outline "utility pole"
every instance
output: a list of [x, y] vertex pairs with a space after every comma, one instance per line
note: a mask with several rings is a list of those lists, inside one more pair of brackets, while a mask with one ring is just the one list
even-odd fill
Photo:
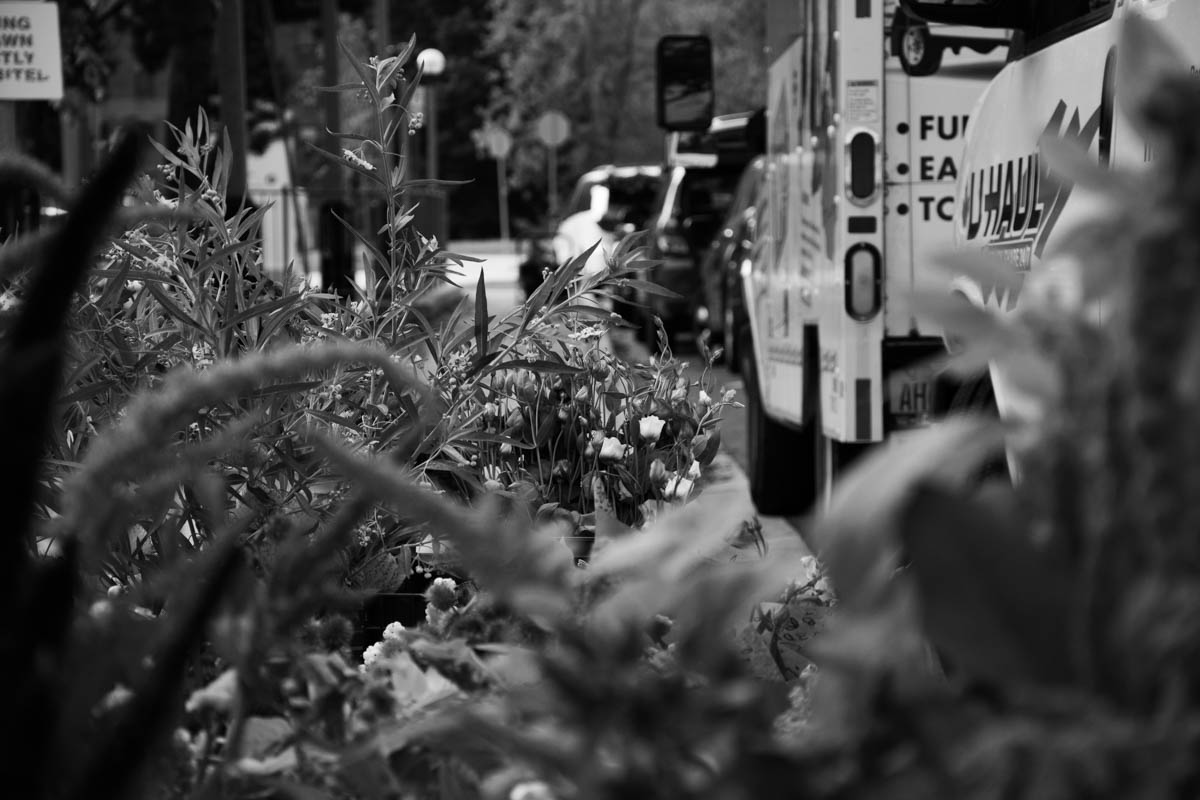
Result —
[[246, 118], [247, 96], [245, 62], [245, 42], [242, 0], [221, 0], [216, 30], [219, 47], [218, 81], [221, 98], [221, 116], [230, 138], [232, 156], [227, 188], [228, 201], [231, 210], [241, 207], [247, 200], [246, 168], [248, 136]]
[[[344, 187], [342, 170], [335, 163], [325, 163], [326, 176], [319, 217], [322, 281], [325, 289], [347, 297], [351, 296], [353, 279], [352, 246], [349, 233], [335, 215], [347, 220], [347, 206], [343, 199]], [[341, 55], [338, 40], [339, 18], [337, 0], [320, 0], [320, 18], [322, 37], [322, 61], [323, 83], [330, 87], [338, 85], [338, 62]], [[341, 129], [340, 114], [340, 94], [336, 92], [324, 92], [322, 103], [325, 129], [324, 144], [326, 151], [337, 157], [341, 151], [341, 140], [335, 133]]]
[[[340, 49], [338, 43], [338, 17], [337, 0], [320, 0], [320, 21], [322, 33], [323, 77], [323, 84], [330, 87], [338, 85], [338, 60], [340, 56]], [[326, 129], [325, 140], [326, 149], [335, 155], [340, 152], [340, 139], [332, 132], [340, 130], [340, 95], [335, 92], [322, 92], [324, 124]], [[341, 188], [341, 173], [338, 169], [329, 168], [329, 179], [327, 183], [332, 194]]]
[[388, 54], [384, 51], [391, 45], [391, 33], [390, 0], [376, 0], [375, 7], [375, 53], [381, 58]]

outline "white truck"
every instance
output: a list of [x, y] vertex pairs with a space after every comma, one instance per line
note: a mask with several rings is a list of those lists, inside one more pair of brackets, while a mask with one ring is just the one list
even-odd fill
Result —
[[[743, 288], [749, 321], [736, 348], [747, 391], [749, 476], [753, 498], [763, 514], [802, 513], [827, 492], [841, 467], [867, 448], [932, 422], [960, 401], [993, 403], [1003, 415], [1014, 400], [1001, 373], [966, 388], [943, 380], [925, 365], [945, 347], [942, 331], [916, 316], [904, 296], [926, 276], [933, 252], [953, 243], [997, 252], [1020, 274], [1047, 268], [1054, 232], [1066, 229], [1085, 207], [1082, 193], [1047, 171], [1037, 151], [1043, 133], [1070, 137], [1084, 144], [1102, 164], [1136, 165], [1152, 157], [1124, 119], [1115, 87], [1117, 27], [1128, 14], [1143, 14], [1195, 60], [1192, 71], [1200, 75], [1200, 3], [1188, 0], [862, 0], [768, 0], [767, 168], [753, 257], [743, 265]], [[961, 279], [954, 286], [970, 302], [1011, 310], [1019, 292], [1003, 294]], [[660, 102], [680, 94], [679, 86], [712, 90], [703, 79], [677, 80], [675, 92], [660, 90]], [[938, 56], [921, 58], [911, 32], [916, 26]]]
[[753, 498], [763, 514], [802, 513], [827, 491], [840, 469], [870, 445], [928, 423], [946, 409], [951, 388], [924, 364], [945, 347], [940, 330], [918, 317], [904, 300], [934, 251], [951, 243], [955, 216], [955, 191], [970, 111], [991, 78], [1003, 68], [1008, 47], [995, 40], [1007, 32], [955, 25], [956, 43], [971, 33], [987, 47], [947, 47], [919, 70], [904, 63], [892, 24], [899, 16], [945, 44], [941, 26], [898, 11], [886, 0], [772, 0], [768, 1], [769, 69], [765, 208], [758, 209], [759, 237], [743, 283], [749, 323], [738, 346], [748, 405], [748, 470]]
[[[1086, 217], [1089, 210], [1088, 191], [1045, 169], [1038, 144], [1045, 135], [1077, 142], [1098, 164], [1132, 170], [1153, 160], [1154, 153], [1129, 121], [1118, 85], [1119, 29], [1129, 15], [1141, 15], [1184, 55], [1192, 75], [1200, 74], [1200, 4], [1192, 0], [1055, 0], [1051, 2], [976, 2], [962, 5], [901, 0], [905, 9], [937, 23], [1015, 30], [1009, 63], [991, 81], [970, 114], [957, 181], [953, 240], [960, 247], [986, 250], [1000, 256], [1018, 276], [1015, 287], [1001, 291], [959, 277], [954, 287], [971, 302], [1003, 313], [1017, 307], [1026, 275], [1057, 272], [1069, 262], [1055, 258], [1054, 240]], [[998, 413], [1007, 418], [1030, 406], [996, 364], [988, 375]], [[1069, 271], [1056, 280], [1072, 280]]]

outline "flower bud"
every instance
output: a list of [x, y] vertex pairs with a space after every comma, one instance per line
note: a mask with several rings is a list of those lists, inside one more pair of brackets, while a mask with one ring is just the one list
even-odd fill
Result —
[[694, 481], [699, 479], [701, 475], [701, 468], [698, 460], [693, 460], [687, 471], [686, 476], [690, 480]]
[[626, 447], [617, 437], [608, 437], [603, 439], [599, 454], [600, 459], [603, 461], [614, 462], [622, 460], [626, 454]]
[[686, 500], [693, 490], [694, 484], [692, 480], [685, 477], [676, 477], [670, 480], [663, 494], [669, 499]]
[[639, 421], [639, 434], [642, 440], [648, 442], [653, 443], [658, 441], [661, 435], [665, 422], [656, 415], [649, 415], [642, 417]]
[[668, 480], [668, 474], [664, 462], [660, 459], [656, 458], [651, 462], [648, 473], [648, 478], [652, 485], [659, 486], [663, 485]]

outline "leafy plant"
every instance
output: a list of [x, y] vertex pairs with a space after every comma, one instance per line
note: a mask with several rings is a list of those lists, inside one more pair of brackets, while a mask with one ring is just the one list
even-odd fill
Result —
[[[720, 412], [733, 396], [692, 385], [671, 357], [631, 368], [595, 344], [612, 318], [584, 300], [635, 279], [641, 253], [631, 240], [604, 274], [580, 276], [587, 254], [555, 271], [528, 304], [497, 320], [488, 313], [484, 284], [441, 319], [429, 318], [429, 296], [449, 278], [453, 256], [408, 234], [401, 153], [388, 152], [396, 85], [410, 48], [399, 58], [372, 63], [364, 79], [381, 124], [375, 142], [392, 210], [382, 249], [365, 236], [362, 242], [382, 279], [348, 300], [312, 292], [289, 273], [274, 281], [260, 271], [254, 240], [259, 213], [224, 207], [227, 149], [214, 144], [205, 117], [179, 131], [158, 177], [133, 179], [141, 134], [128, 134], [109, 165], [71, 205], [62, 228], [7, 243], [0, 251], [6, 297], [0, 339], [0, 407], [12, 446], [3, 473], [10, 517], [6, 591], [14, 623], [0, 639], [14, 676], [0, 698], [9, 722], [3, 745], [15, 758], [4, 782], [23, 797], [136, 794], [148, 788], [184, 794], [251, 794], [270, 789], [387, 792], [390, 781], [422, 786], [467, 762], [453, 753], [433, 760], [411, 751], [426, 744], [409, 711], [424, 711], [424, 689], [454, 683], [454, 692], [496, 690], [509, 674], [489, 663], [488, 646], [546, 641], [573, 631], [561, 609], [583, 610], [618, 574], [601, 569], [587, 582], [563, 544], [585, 527], [607, 542], [686, 498], [701, 466], [717, 453]], [[428, 539], [432, 558], [445, 546], [470, 582], [463, 603], [432, 599], [429, 627], [404, 647], [410, 663], [361, 672], [352, 666], [350, 615], [370, 592], [393, 589], [411, 568]], [[610, 546], [623, 574], [638, 572], [629, 557], [658, 539], [638, 536]], [[725, 507], [715, 541], [724, 541], [750, 510]], [[27, 163], [4, 167], [59, 192], [51, 177]], [[400, 772], [352, 787], [364, 762]], [[682, 550], [670, 563], [686, 574], [703, 559]], [[351, 168], [371, 174], [363, 154], [342, 155]], [[670, 547], [704, 549], [705, 534]], [[104, 247], [110, 225], [129, 228]]]

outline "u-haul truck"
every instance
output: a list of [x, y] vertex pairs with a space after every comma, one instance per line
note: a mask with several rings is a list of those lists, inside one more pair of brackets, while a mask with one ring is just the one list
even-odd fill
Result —
[[[904, 299], [933, 253], [953, 241], [955, 193], [970, 110], [1005, 62], [1007, 32], [957, 25], [944, 37], [942, 27], [898, 12], [895, 3], [882, 0], [768, 0], [768, 31], [767, 162], [754, 255], [742, 274], [749, 324], [737, 349], [746, 386], [748, 413], [748, 470], [753, 497], [763, 514], [803, 512], [830, 486], [839, 469], [864, 449], [904, 430], [923, 426], [940, 412], [937, 376], [922, 365], [945, 347], [939, 330], [917, 317]], [[943, 49], [915, 71], [898, 45], [909, 34], [891, 26], [899, 18], [909, 27], [920, 24], [929, 40]]]
[[[961, 7], [905, 0], [904, 6], [931, 19], [995, 28], [1008, 27], [1018, 30], [1007, 66], [992, 80], [972, 113], [958, 176], [954, 240], [959, 246], [987, 250], [1000, 256], [1018, 276], [1015, 287], [1001, 291], [960, 279], [956, 285], [970, 301], [1004, 312], [1017, 307], [1027, 275], [1053, 273], [1065, 264], [1054, 256], [1055, 239], [1087, 216], [1090, 204], [1086, 189], [1046, 170], [1038, 144], [1045, 135], [1074, 140], [1100, 164], [1131, 170], [1152, 160], [1154, 155], [1129, 121], [1117, 79], [1120, 58], [1119, 29], [1130, 15], [1140, 15], [1182, 54], [1192, 75], [1200, 74], [1200, 4], [1194, 0], [1056, 0], [1052, 3], [1025, 4], [986, 2]], [[990, 376], [999, 413], [1006, 417], [1035, 410], [1017, 394], [1001, 368], [993, 365]]]

